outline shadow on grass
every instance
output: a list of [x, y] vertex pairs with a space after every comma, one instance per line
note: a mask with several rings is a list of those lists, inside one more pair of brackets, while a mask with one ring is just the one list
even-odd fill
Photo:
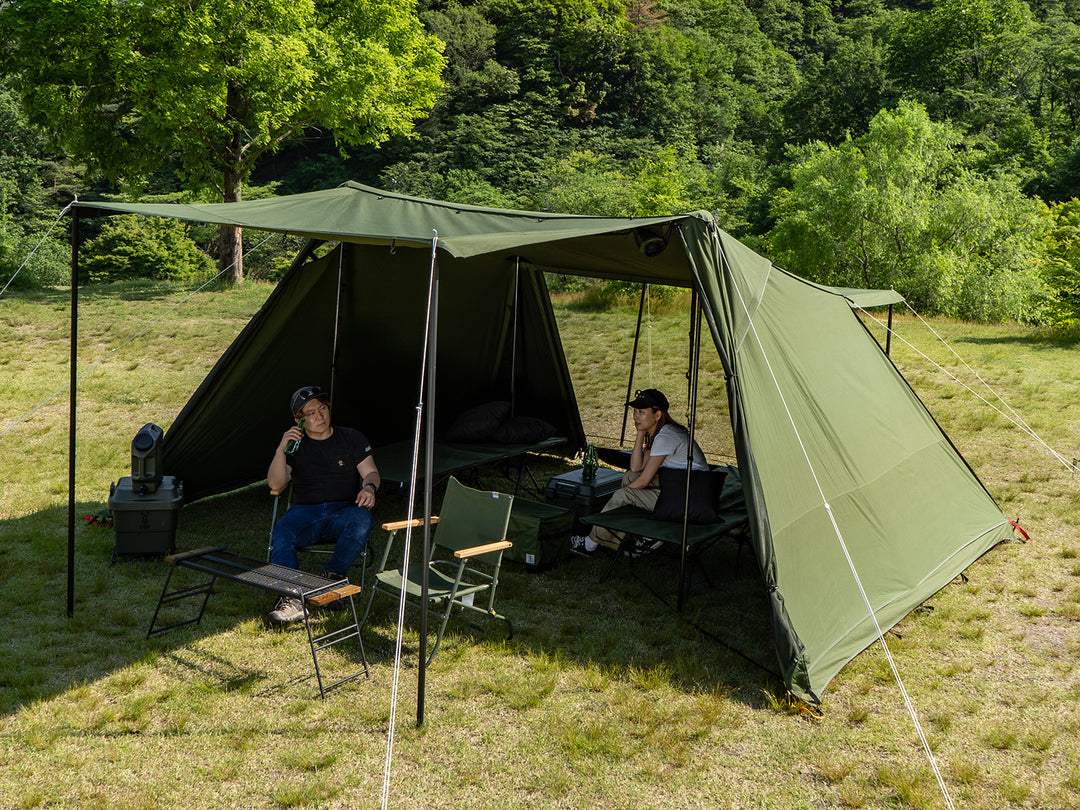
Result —
[[[9, 587], [0, 590], [0, 610], [8, 619], [0, 660], [0, 710], [7, 714], [143, 662], [154, 661], [177, 673], [177, 679], [202, 678], [216, 691], [285, 690], [291, 682], [313, 681], [312, 661], [302, 629], [268, 630], [260, 622], [273, 603], [273, 595], [234, 583], [218, 582], [201, 622], [149, 639], [145, 636], [170, 566], [160, 557], [124, 558], [112, 564], [115, 530], [79, 521], [76, 532], [74, 616], [67, 617], [66, 508], [59, 507], [0, 524], [0, 561]], [[747, 703], [762, 704], [762, 691], [782, 689], [775, 667], [766, 603], [754, 561], [745, 550], [736, 571], [734, 543], [724, 541], [707, 553], [681, 613], [673, 609], [679, 561], [654, 556], [618, 566], [606, 583], [598, 582], [611, 558], [569, 556], [554, 568], [536, 573], [513, 561], [504, 564], [496, 606], [514, 622], [515, 634], [508, 648], [525, 655], [555, 656], [623, 678], [631, 671], [663, 671], [675, 687], [722, 691]], [[220, 545], [260, 559], [265, 556], [272, 502], [263, 484], [184, 506], [177, 517], [176, 547], [180, 551]], [[506, 639], [502, 622], [470, 623], [454, 616], [438, 656], [452, 655], [456, 645]], [[381, 599], [364, 633], [370, 664], [380, 660], [378, 637], [391, 636], [396, 609], [389, 599]], [[268, 662], [259, 659], [255, 644], [289, 646], [285, 672], [267, 672]], [[386, 494], [376, 511], [377, 523], [400, 518], [407, 508], [403, 496]], [[79, 504], [77, 516], [96, 514], [101, 504]], [[417, 613], [407, 613], [407, 630], [415, 640]], [[379, 528], [373, 535], [374, 549], [381, 550], [386, 537]], [[350, 664], [359, 659], [359, 649], [341, 652]], [[358, 599], [358, 612], [366, 606], [366, 593]], [[191, 599], [191, 612], [197, 613], [199, 599]]]
[[[151, 301], [172, 299], [179, 293], [188, 292], [203, 287], [203, 282], [182, 283], [147, 279], [134, 279], [126, 281], [92, 284], [80, 282], [79, 295], [81, 301], [106, 300], [135, 301]], [[19, 299], [34, 303], [42, 303], [67, 307], [70, 302], [70, 287], [35, 287], [9, 291], [6, 297]], [[215, 281], [205, 289], [225, 289], [225, 282]]]

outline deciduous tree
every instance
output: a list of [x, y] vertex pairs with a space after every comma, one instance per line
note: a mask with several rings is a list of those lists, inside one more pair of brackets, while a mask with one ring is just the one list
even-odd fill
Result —
[[[108, 176], [134, 188], [169, 155], [175, 155], [188, 189], [216, 192], [225, 202], [241, 200], [243, 186], [259, 157], [313, 128], [328, 127], [340, 144], [378, 143], [391, 135], [409, 132], [415, 119], [431, 108], [440, 87], [441, 43], [422, 29], [413, 0], [91, 0], [10, 0], [0, 9], [0, 69], [12, 73], [31, 121], [51, 133], [57, 143]], [[223, 229], [222, 267], [233, 266], [233, 280], [243, 278], [238, 229]]]

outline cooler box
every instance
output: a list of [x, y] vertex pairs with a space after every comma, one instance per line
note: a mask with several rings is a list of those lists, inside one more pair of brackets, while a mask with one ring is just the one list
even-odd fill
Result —
[[520, 562], [531, 568], [539, 569], [549, 567], [561, 561], [569, 550], [569, 540], [575, 516], [565, 508], [522, 498], [515, 496], [507, 530], [507, 538], [514, 546], [504, 552], [504, 558]]
[[567, 508], [578, 517], [601, 511], [611, 494], [620, 488], [624, 471], [610, 468], [598, 468], [594, 479], [588, 482], [582, 481], [582, 470], [578, 469], [552, 477], [545, 486], [544, 494], [546, 502]]
[[113, 517], [116, 540], [114, 556], [129, 554], [163, 555], [174, 551], [177, 514], [183, 500], [182, 483], [172, 476], [163, 476], [155, 491], [141, 494], [133, 490], [131, 477], [124, 477], [111, 488], [108, 505]]

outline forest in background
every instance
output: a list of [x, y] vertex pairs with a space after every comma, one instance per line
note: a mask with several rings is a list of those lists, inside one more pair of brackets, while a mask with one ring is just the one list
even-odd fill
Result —
[[[841, 286], [896, 287], [920, 311], [982, 321], [1016, 320], [1072, 328], [1080, 319], [1080, 140], [1080, 0], [848, 0], [490, 0], [422, 1], [414, 8], [425, 30], [443, 43], [442, 91], [410, 134], [394, 134], [377, 144], [346, 144], [333, 128], [311, 126], [272, 149], [254, 165], [244, 187], [244, 198], [309, 191], [353, 180], [408, 194], [508, 208], [588, 214], [645, 216], [708, 209], [723, 228], [785, 268], [813, 280]], [[0, 283], [7, 283], [71, 198], [215, 199], [204, 186], [187, 185], [178, 156], [165, 153], [153, 168], [118, 179], [58, 147], [57, 125], [33, 125], [26, 77], [11, 70], [0, 81]], [[88, 282], [144, 275], [187, 280], [211, 275], [216, 230], [120, 218], [98, 223], [86, 250]], [[67, 281], [67, 233], [53, 231], [16, 283], [61, 285]], [[275, 238], [246, 260], [247, 275], [276, 278], [295, 245]], [[247, 233], [245, 248], [265, 237]]]

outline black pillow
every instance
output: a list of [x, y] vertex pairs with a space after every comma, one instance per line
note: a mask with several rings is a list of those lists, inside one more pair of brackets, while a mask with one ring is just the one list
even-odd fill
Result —
[[556, 431], [555, 427], [541, 418], [529, 416], [517, 416], [503, 422], [495, 431], [492, 437], [496, 442], [507, 444], [529, 444], [541, 441], [555, 435]]
[[[687, 523], [704, 524], [717, 522], [719, 518], [717, 506], [727, 470], [693, 470], [690, 474], [690, 493]], [[686, 503], [686, 470], [661, 467], [659, 471], [660, 493], [656, 505], [650, 517], [656, 520], [682, 522]]]
[[506, 401], [493, 401], [469, 408], [458, 415], [446, 432], [445, 439], [454, 442], [480, 442], [492, 439], [499, 428], [510, 414], [510, 403]]

